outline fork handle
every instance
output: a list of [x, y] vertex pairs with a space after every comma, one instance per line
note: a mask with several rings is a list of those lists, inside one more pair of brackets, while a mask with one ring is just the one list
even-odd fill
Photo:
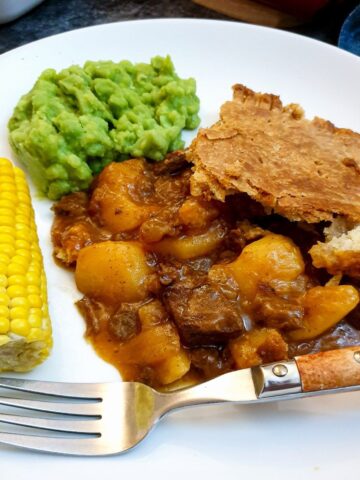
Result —
[[301, 382], [303, 392], [308, 392], [360, 385], [360, 346], [350, 347], [296, 357], [295, 360], [299, 371]]
[[293, 359], [231, 372], [190, 388], [165, 394], [159, 394], [159, 411], [161, 416], [172, 409], [193, 405], [224, 402], [250, 403], [275, 400], [283, 400], [312, 395], [316, 392], [321, 393], [339, 392], [343, 388], [348, 387], [352, 390], [360, 390], [360, 346], [300, 356]]

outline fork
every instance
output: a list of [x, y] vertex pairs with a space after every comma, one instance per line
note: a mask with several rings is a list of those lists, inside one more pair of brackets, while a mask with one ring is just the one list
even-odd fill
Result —
[[[0, 378], [0, 389], [21, 392], [23, 398], [10, 398], [6, 396], [0, 396], [0, 405], [32, 411], [34, 416], [18, 415], [0, 413], [0, 423], [34, 428], [39, 434], [0, 432], [0, 443], [42, 451], [64, 454], [90, 456], [109, 455], [124, 452], [141, 442], [159, 419], [172, 410], [187, 406], [224, 402], [253, 403], [290, 399], [321, 394], [356, 390], [360, 390], [360, 347], [347, 348], [298, 357], [291, 361], [281, 362], [231, 372], [196, 386], [168, 393], [161, 393], [141, 383], [135, 382], [91, 383], [78, 384], [4, 378]], [[52, 435], [49, 431], [60, 433], [61, 437]]]

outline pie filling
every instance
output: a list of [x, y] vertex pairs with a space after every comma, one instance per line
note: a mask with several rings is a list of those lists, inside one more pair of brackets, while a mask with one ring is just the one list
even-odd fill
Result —
[[314, 268], [308, 251], [319, 241], [323, 241], [324, 222], [310, 224], [290, 221], [279, 215], [269, 215], [262, 206], [245, 193], [227, 196], [224, 202], [190, 194], [191, 169], [182, 152], [174, 152], [161, 164], [150, 163], [141, 158], [108, 165], [95, 180], [89, 192], [74, 193], [63, 197], [54, 207], [55, 216], [52, 231], [54, 254], [59, 262], [75, 270], [76, 284], [84, 296], [77, 304], [86, 321], [86, 335], [99, 355], [118, 369], [124, 380], [144, 382], [157, 388], [178, 388], [200, 382], [232, 370], [285, 359], [301, 354], [360, 344], [359, 296], [356, 280], [338, 275], [332, 276], [324, 268]]

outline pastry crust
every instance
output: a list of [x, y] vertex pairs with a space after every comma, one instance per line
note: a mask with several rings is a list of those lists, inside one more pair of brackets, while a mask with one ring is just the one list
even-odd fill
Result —
[[[309, 252], [312, 258], [313, 265], [318, 268], [325, 268], [331, 274], [335, 275], [342, 274], [346, 274], [352, 277], [360, 278], [360, 226], [358, 225], [353, 228], [346, 222], [336, 220], [329, 228], [325, 229], [326, 242], [319, 242], [311, 248]], [[349, 230], [344, 230], [348, 224]]]
[[186, 157], [194, 164], [194, 172], [191, 182], [192, 194], [224, 200], [225, 196], [237, 192], [243, 192], [259, 202], [270, 211], [278, 213], [292, 220], [313, 223], [325, 220], [333, 220], [338, 214], [355, 222], [360, 221], [360, 135], [350, 130], [337, 128], [326, 120], [315, 118], [311, 121], [306, 119], [300, 106], [293, 104], [284, 106], [277, 95], [257, 93], [242, 85], [234, 85], [234, 100], [226, 102], [221, 108], [220, 121], [208, 129], [202, 129], [190, 147]]

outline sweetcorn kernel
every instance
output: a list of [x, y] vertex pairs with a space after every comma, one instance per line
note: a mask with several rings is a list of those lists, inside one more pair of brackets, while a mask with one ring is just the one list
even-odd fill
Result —
[[11, 320], [10, 325], [11, 332], [17, 335], [23, 336], [27, 336], [29, 334], [30, 328], [29, 324], [28, 324], [27, 320], [21, 319], [15, 319]]
[[41, 308], [42, 304], [42, 301], [40, 296], [35, 294], [29, 294], [28, 297], [29, 303], [31, 307]]
[[29, 225], [30, 221], [29, 216], [28, 216], [21, 214], [17, 214], [15, 217], [16, 224], [18, 224]]
[[[6, 233], [14, 236], [16, 231], [15, 226], [1, 225], [0, 223], [0, 233]], [[1, 196], [1, 192], [0, 194]]]
[[2, 274], [0, 274], [0, 287], [7, 287], [7, 276]]
[[4, 292], [5, 293], [0, 293], [0, 305], [5, 305], [5, 306], [9, 305], [9, 299], [8, 295]]
[[30, 201], [30, 195], [26, 192], [19, 192], [17, 195], [17, 196], [19, 203], [22, 202], [25, 204], [28, 204]]
[[29, 333], [27, 337], [27, 342], [40, 341], [44, 339], [45, 337], [45, 333], [42, 329], [35, 327], [36, 328], [31, 328]]
[[8, 255], [3, 253], [2, 251], [0, 254], [0, 262], [7, 264], [9, 263], [10, 259]]
[[10, 318], [13, 319], [19, 318], [20, 319], [27, 319], [29, 314], [29, 310], [26, 308], [19, 306], [18, 306], [10, 309]]
[[0, 217], [0, 224], [6, 226], [10, 226], [14, 225], [15, 221], [14, 217], [9, 215], [3, 215], [1, 216]]
[[17, 265], [22, 265], [23, 267], [28, 268], [29, 262], [29, 258], [27, 258], [23, 256], [19, 255], [15, 255], [12, 259], [12, 263], [19, 264]]
[[29, 250], [23, 249], [16, 249], [16, 255], [18, 255], [28, 259], [29, 261], [31, 257], [31, 252]]
[[40, 288], [36, 285], [28, 285], [27, 290], [29, 294], [36, 295], [40, 295], [41, 293]]
[[16, 193], [12, 192], [1, 191], [0, 194], [0, 199], [5, 199], [10, 201], [14, 204], [12, 205], [17, 205], [18, 201], [18, 197], [17, 197]]
[[23, 275], [25, 274], [27, 269], [25, 265], [21, 265], [16, 263], [11, 263], [11, 264], [7, 266], [7, 273], [9, 276], [16, 275]]
[[[14, 174], [16, 178], [24, 179], [24, 181], [26, 177], [25, 176], [24, 172], [20, 168], [16, 168], [12, 171], [14, 171]], [[5, 160], [7, 160], [6, 158]]]
[[15, 181], [17, 190], [17, 192], [28, 193], [28, 189], [26, 185], [22, 182], [18, 181]]
[[9, 317], [9, 311], [7, 306], [5, 305], [0, 305], [0, 317], [7, 318]]
[[7, 244], [7, 243], [11, 244], [13, 242], [14, 238], [11, 234], [7, 233], [0, 233], [0, 243], [2, 243]]
[[31, 210], [29, 206], [22, 203], [16, 207], [16, 212], [19, 214], [31, 215]]
[[28, 272], [29, 272], [37, 276], [40, 276], [41, 272], [41, 268], [40, 264], [36, 263], [31, 263], [28, 268]]
[[9, 303], [11, 307], [22, 307], [28, 309], [30, 308], [30, 306], [27, 298], [25, 297], [14, 297], [9, 300]]
[[[0, 171], [1, 175], [8, 175], [13, 177], [14, 173], [13, 172], [13, 168], [10, 162], [5, 158], [0, 160], [5, 161], [0, 164]], [[6, 164], [5, 162], [6, 160]]]
[[2, 198], [1, 200], [0, 198], [0, 208], [8, 208], [12, 209], [14, 206], [12, 202], [10, 200]]
[[24, 229], [18, 229], [20, 230], [16, 230], [16, 238], [19, 239], [26, 240], [30, 240], [30, 238], [26, 231], [22, 230]]
[[25, 239], [16, 239], [15, 244], [16, 249], [30, 249], [31, 246], [29, 241]]
[[2, 180], [1, 186], [2, 192], [16, 192], [16, 187], [13, 183], [3, 182]]
[[30, 239], [31, 237], [31, 230], [29, 227], [29, 226], [22, 224], [17, 224], [15, 227], [17, 236], [20, 235], [24, 238], [25, 236], [25, 239]]
[[20, 285], [26, 287], [27, 285], [27, 281], [25, 277], [21, 275], [10, 275], [8, 279], [8, 284], [9, 286], [14, 285]]
[[26, 280], [27, 278], [28, 285], [38, 285], [39, 283], [39, 277], [35, 274], [34, 273], [29, 271], [26, 275]]
[[[15, 253], [15, 249], [13, 245], [9, 244], [0, 244], [0, 248], [1, 252], [7, 255], [11, 258]], [[1, 223], [1, 219], [0, 217], [0, 221]]]
[[2, 165], [0, 165], [0, 174], [3, 175], [9, 176], [13, 176], [13, 168], [10, 162], [9, 163]]
[[31, 246], [32, 253], [32, 257], [35, 262], [41, 262], [42, 258], [42, 256], [40, 252], [38, 247], [34, 245]]
[[41, 327], [43, 319], [41, 314], [29, 314], [28, 318], [28, 322], [31, 327]]
[[11, 169], [11, 171], [13, 171], [11, 162], [7, 158], [1, 157], [0, 158], [0, 172], [1, 172], [7, 169]]
[[7, 288], [7, 294], [8, 294], [10, 298], [24, 296], [28, 295], [27, 294], [27, 288], [20, 285], [12, 285]]
[[9, 332], [10, 324], [10, 323], [9, 319], [4, 317], [0, 317], [0, 334], [5, 334]]
[[13, 168], [11, 164], [12, 163], [9, 163], [5, 165], [0, 165], [0, 172], [1, 176], [8, 176], [13, 178], [14, 176], [13, 172]]

